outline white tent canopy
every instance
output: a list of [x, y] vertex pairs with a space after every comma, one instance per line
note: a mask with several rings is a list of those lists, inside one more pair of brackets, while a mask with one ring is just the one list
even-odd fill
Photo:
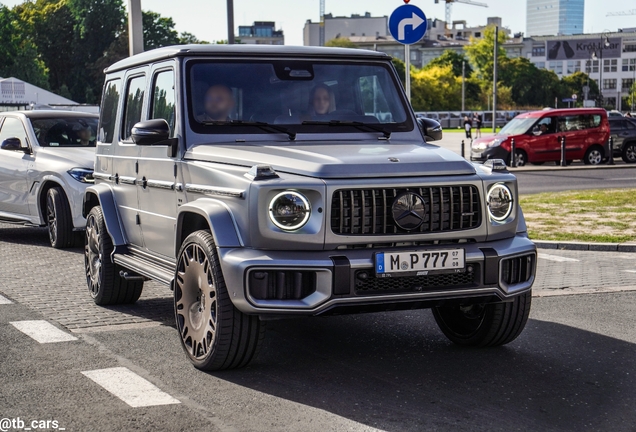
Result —
[[13, 77], [9, 78], [0, 78], [0, 104], [23, 105], [39, 104], [52, 105], [76, 105], [78, 103], [41, 88]]

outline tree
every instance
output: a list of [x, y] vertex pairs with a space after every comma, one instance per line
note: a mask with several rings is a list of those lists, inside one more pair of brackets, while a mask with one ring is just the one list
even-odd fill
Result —
[[472, 75], [473, 71], [468, 58], [463, 54], [451, 49], [447, 49], [438, 57], [430, 61], [425, 67], [425, 69], [438, 66], [444, 66], [451, 65], [453, 74], [456, 76], [462, 76], [462, 64], [465, 64], [465, 76], [468, 77]]
[[401, 60], [397, 58], [393, 57], [395, 58], [392, 58], [392, 62], [401, 81], [404, 86], [406, 75], [406, 68], [405, 63]]
[[330, 47], [352, 48], [358, 48], [358, 45], [357, 45], [348, 39], [339, 37], [330, 40], [325, 43], [325, 46]]
[[20, 19], [18, 14], [14, 11], [0, 4], [0, 76], [7, 78], [14, 77], [44, 88], [48, 88], [48, 71], [43, 61], [39, 57], [36, 46], [30, 38], [24, 37], [25, 29]]
[[456, 110], [461, 108], [461, 79], [453, 76], [451, 64], [446, 66], [436, 66], [411, 72], [412, 81], [411, 84], [412, 93], [411, 102], [415, 111], [427, 111]]
[[191, 33], [187, 32], [182, 32], [179, 37], [179, 43], [182, 44], [208, 44], [211, 42], [203, 40], [199, 40], [196, 36]]
[[573, 75], [565, 76], [561, 79], [561, 96], [569, 98], [572, 94], [577, 94], [577, 105], [581, 106], [583, 105], [584, 95], [583, 89], [585, 86], [589, 86], [590, 90], [588, 94], [588, 99], [594, 99], [599, 93], [598, 84], [597, 86], [596, 80], [590, 80], [589, 75], [583, 72], [575, 72]]
[[174, 29], [175, 24], [171, 17], [163, 17], [158, 13], [150, 11], [142, 11], [144, 49], [149, 50], [166, 46], [175, 45], [179, 44], [180, 40], [178, 32]]
[[[477, 40], [471, 37], [470, 44], [465, 47], [466, 54], [480, 79], [487, 81], [492, 82], [493, 78], [494, 52], [495, 30], [495, 26], [490, 26], [485, 29], [483, 39]], [[499, 32], [498, 39], [498, 62], [504, 62], [508, 57], [503, 45], [507, 40], [507, 35], [503, 32]]]

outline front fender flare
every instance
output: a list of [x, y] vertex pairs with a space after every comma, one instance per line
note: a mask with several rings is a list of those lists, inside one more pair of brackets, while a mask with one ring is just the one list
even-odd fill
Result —
[[114, 246], [121, 246], [126, 245], [124, 233], [120, 223], [120, 220], [112, 190], [107, 184], [97, 184], [87, 188], [85, 193], [82, 212], [85, 219], [94, 205], [93, 197], [97, 199], [104, 215], [105, 224]]
[[179, 207], [177, 218], [176, 234], [177, 236], [175, 244], [176, 249], [175, 256], [177, 255], [182, 242], [183, 222], [186, 214], [196, 214], [205, 219], [210, 229], [215, 241], [217, 247], [231, 247], [235, 248], [244, 246], [236, 221], [227, 205], [223, 202], [219, 200], [207, 198], [203, 198], [183, 205]]

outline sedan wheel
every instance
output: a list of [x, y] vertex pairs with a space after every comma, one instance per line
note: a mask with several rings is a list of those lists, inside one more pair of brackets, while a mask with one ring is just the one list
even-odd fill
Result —
[[603, 154], [603, 150], [598, 146], [593, 146], [587, 151], [584, 157], [584, 163], [587, 165], [598, 165], [602, 163], [604, 155]]
[[46, 203], [46, 219], [50, 243], [55, 248], [65, 248], [73, 246], [74, 241], [72, 219], [70, 208], [63, 190], [61, 187], [54, 187], [47, 190]]
[[630, 142], [625, 145], [622, 150], [622, 158], [624, 162], [629, 163], [636, 163], [636, 142]]

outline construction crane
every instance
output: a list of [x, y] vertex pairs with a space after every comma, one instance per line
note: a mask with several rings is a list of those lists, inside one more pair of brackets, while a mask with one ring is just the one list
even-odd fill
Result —
[[451, 24], [451, 11], [453, 3], [459, 3], [477, 6], [484, 7], [488, 7], [487, 4], [470, 0], [435, 0], [436, 5], [442, 1], [446, 3], [446, 14], [445, 18], [446, 22], [446, 28], [450, 30]]
[[611, 12], [607, 13], [606, 17], [615, 16], [625, 16], [636, 15], [636, 9], [634, 9], [630, 10], [617, 12]]
[[320, 15], [319, 36], [319, 46], [324, 46], [325, 44], [325, 0], [320, 0]]

